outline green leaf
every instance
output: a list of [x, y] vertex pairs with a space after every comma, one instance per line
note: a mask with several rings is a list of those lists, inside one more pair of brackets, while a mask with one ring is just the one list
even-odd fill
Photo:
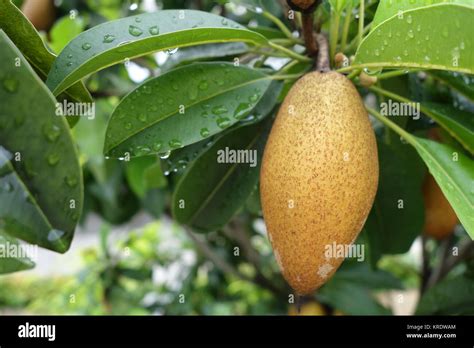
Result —
[[[179, 222], [193, 227], [199, 231], [210, 231], [225, 225], [246, 201], [250, 194], [254, 191], [257, 184], [261, 157], [269, 128], [270, 122], [266, 121], [253, 125], [240, 127], [220, 138], [205, 152], [196, 159], [189, 167], [178, 183], [173, 196], [172, 210], [174, 218]], [[231, 151], [249, 150], [241, 153], [254, 156], [256, 162], [254, 167], [251, 163], [232, 163], [232, 157], [225, 163], [221, 163], [221, 156], [225, 156], [227, 150]]]
[[[68, 126], [64, 118], [56, 116], [55, 99], [37, 76], [21, 54], [4, 32], [0, 30], [0, 73], [1, 82], [0, 95], [0, 144], [2, 148], [0, 156], [0, 227], [10, 235], [55, 251], [64, 252], [69, 248], [76, 224], [82, 211], [83, 195], [82, 173]], [[21, 64], [16, 67], [15, 62], [19, 59]]]
[[369, 108], [366, 109], [379, 120], [403, 137], [415, 148], [425, 163], [441, 189], [443, 193], [455, 211], [463, 226], [472, 239], [474, 239], [474, 216], [472, 213], [474, 210], [474, 190], [473, 186], [474, 178], [474, 161], [463, 154], [446, 145], [411, 135], [386, 118], [376, 111]]
[[208, 13], [192, 10], [165, 10], [152, 13], [147, 13], [104, 23], [84, 32], [78, 36], [65, 47], [55, 62], [47, 80], [48, 87], [56, 94], [90, 74], [97, 71], [125, 60], [134, 58], [157, 51], [166, 50], [195, 45], [223, 42], [245, 42], [255, 44], [264, 44], [268, 41], [261, 35], [225, 18]]
[[408, 251], [415, 238], [421, 234], [424, 221], [424, 208], [421, 187], [424, 174], [419, 168], [423, 165], [413, 149], [404, 147], [397, 149], [395, 145], [390, 146], [378, 141], [379, 165], [380, 171], [378, 188], [374, 204], [365, 226], [370, 246], [372, 264], [383, 254], [396, 254]]
[[[374, 70], [385, 68], [411, 68], [448, 70], [469, 73], [474, 73], [474, 60], [471, 53], [474, 48], [474, 37], [469, 30], [474, 16], [474, 8], [455, 4], [440, 4], [402, 12], [398, 15], [392, 17], [376, 27], [365, 37], [357, 51], [353, 67], [363, 67]], [[434, 26], [439, 30], [433, 31]]]
[[474, 280], [464, 276], [459, 276], [453, 279], [445, 279], [428, 290], [421, 299], [416, 311], [417, 315], [474, 315]]
[[395, 1], [379, 1], [376, 13], [372, 22], [372, 30], [379, 24], [393, 16], [397, 15], [401, 12], [418, 8], [432, 5], [442, 3], [453, 3], [462, 4], [467, 6], [472, 5], [472, 0], [413, 0]]
[[448, 146], [425, 139], [414, 137], [414, 146], [426, 164], [447, 199], [455, 211], [463, 226], [473, 240], [474, 238], [474, 189], [473, 185], [474, 181], [474, 162], [462, 153], [460, 153]]
[[54, 25], [51, 29], [49, 34], [51, 38], [50, 43], [51, 48], [57, 53], [61, 51], [73, 38], [80, 34], [83, 30], [85, 25], [84, 20], [80, 17], [71, 18], [70, 16], [65, 16], [56, 21]]
[[23, 247], [21, 247], [16, 239], [11, 237], [5, 233], [0, 230], [0, 274], [15, 272], [29, 269], [34, 268], [35, 264], [28, 258], [23, 255], [24, 251]]
[[366, 262], [350, 261], [346, 260], [341, 267], [335, 274], [333, 279], [363, 286], [373, 289], [402, 289], [403, 286], [400, 280], [388, 272], [380, 270], [372, 270]]
[[[34, 27], [18, 8], [8, 0], [0, 0], [0, 27], [9, 37], [15, 44], [42, 79], [44, 80], [48, 74], [54, 61], [56, 56], [46, 47], [39, 34]], [[69, 88], [66, 92], [67, 98], [72, 101], [87, 102], [91, 102], [92, 98], [83, 84], [80, 81]], [[70, 122], [74, 124], [77, 122], [77, 118], [72, 118]]]
[[386, 315], [390, 314], [390, 311], [379, 304], [371, 293], [369, 289], [361, 285], [334, 278], [322, 287], [318, 294], [318, 299], [342, 311], [347, 314], [354, 315]]
[[444, 71], [431, 71], [430, 74], [436, 78], [444, 82], [457, 91], [467, 97], [472, 101], [474, 101], [474, 75], [466, 75]]
[[162, 153], [197, 142], [219, 132], [246, 117], [260, 100], [272, 81], [270, 77], [254, 69], [227, 63], [198, 63], [179, 68], [144, 83], [124, 98], [114, 111], [108, 125], [104, 149], [106, 156], [121, 157], [128, 152], [132, 156], [141, 156], [153, 153]]
[[422, 111], [433, 119], [446, 130], [456, 139], [472, 154], [474, 154], [474, 118], [472, 113], [460, 110], [446, 104], [432, 103], [424, 103], [421, 108]]
[[155, 156], [144, 156], [139, 158], [134, 158], [127, 162], [126, 163], [126, 167], [125, 174], [130, 187], [137, 196], [144, 198], [147, 191], [152, 188], [160, 188], [166, 186], [166, 179], [163, 175], [159, 162]]

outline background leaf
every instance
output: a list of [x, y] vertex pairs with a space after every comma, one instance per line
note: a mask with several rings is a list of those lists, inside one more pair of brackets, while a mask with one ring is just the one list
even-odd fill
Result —
[[[178, 222], [189, 225], [200, 231], [208, 231], [216, 229], [227, 223], [230, 219], [245, 202], [249, 196], [256, 188], [263, 149], [269, 129], [269, 121], [264, 121], [254, 125], [240, 127], [218, 139], [211, 147], [193, 162], [178, 183], [174, 193], [172, 206], [173, 216]], [[256, 152], [256, 167], [251, 167], [249, 163], [218, 163], [218, 151], [227, 149], [235, 150], [248, 150]]]
[[[0, 144], [3, 148], [0, 157], [0, 200], [0, 227], [13, 236], [55, 251], [64, 252], [68, 249], [72, 239], [75, 226], [82, 210], [83, 194], [82, 172], [78, 162], [76, 150], [67, 124], [63, 118], [56, 116], [55, 99], [37, 76], [18, 50], [4, 32], [0, 30], [0, 58], [3, 63], [0, 67], [0, 74], [3, 86], [0, 90]], [[19, 57], [21, 65], [17, 67], [15, 63]]]
[[[15, 44], [42, 79], [46, 79], [56, 56], [46, 47], [40, 36], [34, 27], [16, 6], [8, 0], [0, 0], [0, 27], [9, 37]], [[70, 87], [66, 92], [67, 97], [74, 101], [91, 102], [92, 98], [83, 84], [79, 82]], [[78, 118], [71, 118], [71, 123], [75, 124]], [[63, 101], [63, 98], [58, 99]]]
[[138, 15], [104, 23], [82, 33], [66, 46], [56, 60], [47, 80], [48, 87], [56, 94], [90, 74], [96, 71], [120, 62], [127, 58], [135, 58], [156, 51], [167, 50], [194, 45], [221, 42], [246, 42], [256, 44], [264, 44], [267, 40], [259, 34], [251, 31], [231, 20], [208, 13], [191, 10], [164, 10], [156, 12]]
[[58, 20], [51, 29], [49, 34], [51, 38], [50, 41], [50, 45], [54, 52], [58, 53], [76, 36], [80, 34], [83, 30], [85, 26], [84, 20], [80, 17], [76, 17], [72, 18], [69, 16], [65, 16]]
[[[456, 71], [468, 73], [474, 73], [474, 60], [471, 53], [474, 48], [474, 37], [469, 31], [474, 15], [474, 8], [453, 4], [440, 4], [407, 11], [389, 19], [373, 29], [371, 33], [363, 40], [357, 51], [354, 66], [361, 65], [375, 70], [384, 67], [435, 69]], [[439, 32], [433, 32], [432, 27], [439, 27]]]
[[445, 71], [430, 71], [430, 75], [434, 76], [436, 78], [444, 82], [457, 91], [467, 97], [472, 101], [474, 101], [474, 78], [472, 75], [468, 75], [456, 73]]
[[474, 292], [474, 280], [465, 276], [459, 276], [452, 279], [446, 279], [428, 290], [422, 297], [416, 310], [416, 315], [470, 315], [474, 314], [474, 296], [472, 295]]
[[127, 152], [134, 156], [141, 156], [153, 153], [161, 153], [197, 142], [221, 131], [246, 117], [257, 104], [272, 82], [268, 76], [256, 70], [245, 67], [237, 67], [229, 63], [200, 63], [182, 67], [153, 79], [149, 80], [127, 95], [115, 109], [108, 125], [104, 151], [108, 156], [121, 157]]

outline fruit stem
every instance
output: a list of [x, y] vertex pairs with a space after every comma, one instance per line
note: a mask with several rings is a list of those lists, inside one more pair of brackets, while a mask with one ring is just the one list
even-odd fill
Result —
[[279, 45], [269, 41], [268, 43], [270, 47], [274, 48], [274, 49], [286, 54], [287, 56], [303, 62], [311, 62], [313, 61], [309, 58], [305, 56], [299, 54], [291, 50]]
[[329, 54], [329, 50], [327, 37], [324, 34], [320, 33], [316, 35], [316, 41], [317, 39], [319, 49], [316, 64], [316, 70], [322, 72], [326, 72], [330, 70]]
[[416, 148], [417, 144], [416, 143], [411, 135], [396, 124], [385, 117], [375, 110], [369, 107], [365, 106], [365, 107], [369, 114], [373, 115], [376, 118], [386, 126], [393, 130], [394, 131], [402, 137], [411, 145]]
[[318, 46], [314, 36], [314, 17], [312, 12], [310, 13], [302, 13], [302, 31], [305, 43], [307, 54], [311, 57], [316, 57], [318, 53]]

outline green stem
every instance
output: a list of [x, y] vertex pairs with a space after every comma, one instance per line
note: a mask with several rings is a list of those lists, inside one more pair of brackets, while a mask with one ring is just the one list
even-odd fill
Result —
[[385, 117], [375, 110], [366, 106], [365, 106], [368, 113], [372, 115], [376, 118], [386, 126], [394, 131], [402, 137], [410, 144], [415, 147], [416, 147], [416, 143], [411, 135], [396, 124]]
[[349, 30], [352, 14], [352, 8], [353, 10], [352, 2], [349, 2], [349, 4], [346, 9], [346, 13], [344, 21], [342, 34], [340, 52], [344, 52], [347, 41]]
[[359, 75], [361, 71], [360, 69], [356, 69], [352, 71], [347, 77], [348, 79], [352, 79]]
[[295, 36], [294, 38], [291, 32], [281, 20], [272, 14], [266, 11], [261, 12], [262, 16], [268, 19], [274, 23], [285, 35], [287, 38], [293, 41], [295, 41]]
[[268, 40], [276, 44], [283, 46], [291, 46], [295, 45], [295, 42], [296, 41], [285, 38], [280, 38], [278, 39], [274, 39]]
[[364, 6], [365, 8], [365, 2], [364, 0], [360, 0], [359, 13], [358, 40], [357, 39], [358, 44], [358, 48], [359, 47], [363, 37], [364, 25], [364, 17], [365, 11]]
[[295, 60], [293, 60], [287, 64], [278, 71], [278, 74], [284, 73], [288, 72], [291, 68], [300, 63], [299, 61]]
[[309, 58], [305, 56], [299, 54], [291, 50], [279, 45], [269, 41], [269, 46], [287, 55], [287, 56], [303, 62], [311, 62], [313, 61]]
[[374, 86], [372, 86], [368, 89], [374, 92], [385, 96], [391, 99], [397, 100], [406, 103], [415, 103], [409, 99], [406, 98], [392, 92], [386, 90], [380, 87]]
[[337, 46], [339, 32], [340, 14], [335, 11], [331, 11], [331, 18], [330, 39], [330, 60], [333, 64]]
[[405, 75], [408, 73], [406, 69], [402, 70], [397, 70], [391, 71], [378, 75], [378, 80], [381, 80], [390, 78], [398, 76]]

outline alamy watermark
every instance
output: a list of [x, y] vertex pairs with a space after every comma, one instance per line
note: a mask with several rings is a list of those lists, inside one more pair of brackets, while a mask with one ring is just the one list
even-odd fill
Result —
[[408, 103], [400, 102], [395, 102], [389, 99], [388, 102], [382, 102], [380, 105], [380, 111], [383, 116], [400, 116], [411, 117], [415, 120], [418, 120], [420, 117], [420, 103], [416, 102], [406, 102]]
[[18, 259], [27, 258], [35, 261], [38, 257], [38, 245], [28, 245], [30, 244], [21, 245], [16, 243], [12, 243], [7, 240], [0, 244], [0, 259], [13, 258]]
[[337, 244], [335, 241], [331, 244], [327, 244], [325, 247], [325, 256], [327, 259], [334, 258], [356, 258], [358, 262], [363, 262], [365, 259], [365, 244]]
[[238, 149], [239, 150], [231, 149], [225, 146], [225, 149], [221, 149], [217, 151], [217, 163], [235, 163], [239, 164], [248, 163], [250, 167], [257, 167], [257, 150], [252, 150], [248, 149], [244, 150]]
[[87, 117], [87, 119], [91, 120], [95, 118], [95, 103], [93, 102], [89, 103], [85, 102], [70, 102], [64, 99], [62, 103], [56, 103], [56, 110], [55, 112], [57, 116], [70, 116], [83, 117]]

